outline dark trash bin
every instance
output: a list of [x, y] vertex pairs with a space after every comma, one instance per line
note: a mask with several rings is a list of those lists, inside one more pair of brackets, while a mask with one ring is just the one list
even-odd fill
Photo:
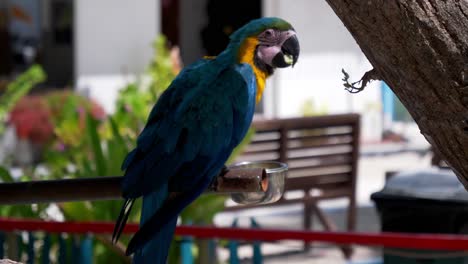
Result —
[[[452, 171], [448, 169], [433, 168], [424, 170], [397, 173], [389, 179], [382, 190], [371, 195], [371, 199], [375, 202], [380, 218], [382, 231], [387, 232], [455, 234], [468, 234], [468, 193]], [[393, 249], [384, 249], [384, 263], [400, 264], [421, 263], [439, 264], [446, 263], [468, 263], [468, 257], [460, 256], [448, 257], [443, 254], [455, 252], [441, 251], [399, 250], [397, 255]]]

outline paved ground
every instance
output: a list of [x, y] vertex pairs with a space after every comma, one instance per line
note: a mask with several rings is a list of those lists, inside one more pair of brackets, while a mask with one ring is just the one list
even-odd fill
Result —
[[[373, 203], [370, 199], [370, 195], [374, 192], [381, 190], [385, 182], [385, 171], [395, 171], [410, 170], [430, 167], [430, 157], [426, 155], [421, 155], [415, 152], [386, 155], [365, 155], [360, 159], [357, 188], [358, 212], [357, 231], [370, 232], [380, 232], [379, 219]], [[302, 251], [302, 244], [294, 241], [289, 241], [278, 244], [262, 243], [262, 253], [265, 257], [263, 262], [272, 264], [281, 263], [312, 263], [316, 264], [329, 263], [348, 263], [371, 264], [381, 263], [381, 254], [379, 248], [372, 248], [355, 246], [355, 253], [350, 261], [346, 261], [337, 247], [333, 245], [317, 244], [310, 250], [306, 252]], [[263, 227], [296, 229], [302, 228], [302, 207], [298, 205], [253, 209], [242, 212], [219, 214], [215, 220], [216, 224], [222, 226], [229, 226], [234, 218], [238, 218], [240, 226], [248, 227], [250, 217], [255, 217], [256, 221]], [[345, 222], [345, 212], [346, 200], [337, 199], [319, 204], [336, 223], [339, 229], [343, 229]], [[252, 250], [251, 246], [243, 246], [239, 251], [239, 256], [245, 259], [245, 263], [251, 263]], [[227, 250], [221, 248], [218, 253], [220, 258], [225, 260], [229, 257]], [[318, 231], [323, 228], [314, 220], [313, 229]]]

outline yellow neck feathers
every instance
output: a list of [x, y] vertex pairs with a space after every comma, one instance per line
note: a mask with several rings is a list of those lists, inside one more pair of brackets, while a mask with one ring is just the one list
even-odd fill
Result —
[[244, 40], [240, 47], [238, 56], [239, 60], [239, 63], [248, 63], [252, 68], [256, 77], [257, 86], [257, 90], [256, 101], [258, 103], [262, 96], [264, 90], [266, 78], [268, 77], [268, 73], [261, 70], [255, 65], [254, 60], [254, 54], [258, 41], [255, 37], [251, 37]]

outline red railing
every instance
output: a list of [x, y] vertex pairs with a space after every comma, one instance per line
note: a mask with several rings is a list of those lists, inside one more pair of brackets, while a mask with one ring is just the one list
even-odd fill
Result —
[[[449, 251], [468, 251], [468, 235], [424, 234], [400, 233], [374, 233], [340, 232], [302, 231], [290, 230], [266, 229], [229, 228], [212, 227], [180, 226], [176, 229], [176, 235], [187, 236], [191, 236], [201, 238], [215, 238], [235, 240], [253, 240], [268, 241], [295, 240], [307, 242], [325, 242], [337, 244], [356, 244], [370, 246], [377, 246], [406, 249], [446, 250]], [[28, 231], [44, 231], [52, 233], [112, 233], [114, 227], [114, 223], [104, 222], [49, 222], [37, 220], [11, 219], [0, 218], [0, 230], [7, 231], [13, 231], [17, 230]], [[138, 229], [138, 225], [129, 223], [126, 227], [123, 232], [129, 234], [136, 232]]]

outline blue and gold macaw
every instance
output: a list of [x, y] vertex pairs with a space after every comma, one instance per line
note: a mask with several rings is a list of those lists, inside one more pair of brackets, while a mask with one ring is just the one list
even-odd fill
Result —
[[205, 58], [187, 67], [177, 76], [152, 109], [145, 127], [138, 138], [136, 148], [128, 154], [122, 166], [125, 174], [122, 184], [123, 197], [126, 199], [115, 227], [113, 241], [117, 240], [126, 222], [135, 199], [143, 196], [143, 203], [140, 230], [134, 235], [127, 248], [127, 255], [134, 254], [134, 263], [165, 263], [179, 213], [190, 203], [199, 196], [223, 168], [232, 151], [243, 139], [252, 121], [255, 105], [261, 98], [267, 77], [273, 74], [275, 68], [293, 66], [297, 61], [299, 54], [299, 45], [295, 30], [289, 23], [279, 18], [260, 18], [246, 24], [231, 35], [228, 47], [215, 58]]

